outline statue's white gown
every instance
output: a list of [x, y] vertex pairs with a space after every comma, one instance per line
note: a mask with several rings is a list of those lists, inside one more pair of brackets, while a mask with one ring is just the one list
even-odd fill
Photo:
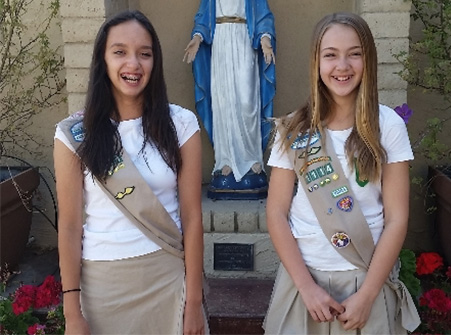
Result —
[[[254, 163], [259, 163], [263, 166], [263, 156], [261, 147], [262, 143], [260, 125], [260, 86], [257, 53], [252, 47], [246, 24], [242, 23], [224, 23], [216, 25], [213, 44], [212, 42], [211, 85], [213, 124], [213, 137], [215, 156], [215, 162], [214, 171], [220, 170], [226, 165], [232, 168], [236, 181], [240, 181], [244, 175], [248, 172]], [[216, 0], [216, 17], [229, 16], [245, 17], [245, 0]]]

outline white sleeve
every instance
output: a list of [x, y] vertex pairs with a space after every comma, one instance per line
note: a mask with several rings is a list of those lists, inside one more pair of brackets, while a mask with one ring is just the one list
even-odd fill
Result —
[[54, 134], [54, 139], [58, 139], [59, 140], [64, 144], [72, 151], [75, 153], [71, 144], [65, 133], [62, 130], [59, 125], [58, 123], [56, 126], [55, 136]]
[[197, 119], [194, 113], [187, 109], [181, 107], [177, 105], [171, 104], [170, 106], [172, 119], [176, 128], [179, 145], [180, 147], [193, 136], [196, 132], [200, 130], [199, 124]]
[[381, 120], [381, 143], [387, 154], [387, 163], [393, 163], [413, 160], [414, 158], [406, 126], [402, 118], [397, 115], [395, 111], [388, 107], [382, 105], [380, 106]]
[[275, 138], [268, 161], [267, 165], [274, 167], [287, 169], [294, 170], [294, 166], [292, 161], [290, 159], [288, 153], [284, 149], [282, 145], [281, 136], [278, 130], [275, 137]]

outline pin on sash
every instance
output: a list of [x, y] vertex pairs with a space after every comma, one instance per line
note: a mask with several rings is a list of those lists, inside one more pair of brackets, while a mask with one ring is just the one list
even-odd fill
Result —
[[337, 248], [344, 248], [348, 246], [351, 241], [350, 237], [345, 233], [343, 232], [338, 232], [334, 234], [333, 234], [331, 238], [331, 243]]

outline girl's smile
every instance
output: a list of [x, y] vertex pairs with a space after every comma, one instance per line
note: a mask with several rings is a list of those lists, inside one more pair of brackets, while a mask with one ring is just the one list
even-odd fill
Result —
[[353, 28], [340, 24], [333, 24], [324, 34], [320, 46], [320, 77], [323, 82], [336, 103], [355, 99], [356, 94], [362, 78], [363, 72], [363, 62], [362, 49], [359, 37]]
[[152, 42], [151, 37], [147, 31], [137, 21], [128, 21], [111, 28], [108, 34], [105, 53], [105, 60], [107, 67], [108, 76], [112, 84], [112, 90], [117, 102], [121, 96], [121, 99], [142, 100], [142, 93], [150, 79], [153, 67], [153, 61]]

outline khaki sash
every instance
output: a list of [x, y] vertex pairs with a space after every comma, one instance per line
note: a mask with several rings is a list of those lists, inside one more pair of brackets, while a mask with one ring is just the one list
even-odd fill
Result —
[[[313, 134], [310, 140], [309, 151], [306, 158], [308, 166], [304, 167], [305, 148], [308, 140], [308, 134], [294, 141], [293, 146], [301, 150], [290, 150], [293, 156], [295, 170], [299, 181], [305, 190], [310, 203], [325, 235], [339, 253], [351, 263], [362, 269], [368, 269], [374, 250], [374, 244], [369, 227], [349, 184], [334, 150], [330, 139], [326, 136], [325, 141], [321, 141], [321, 136], [318, 132]], [[324, 143], [331, 151], [323, 147]]]
[[[325, 140], [321, 140], [321, 135], [318, 130], [310, 138], [308, 134], [299, 137], [294, 141], [289, 152], [294, 162], [294, 167], [298, 180], [304, 189], [317, 218], [324, 233], [331, 243], [340, 254], [352, 264], [361, 269], [368, 270], [375, 248], [370, 229], [347, 179], [336, 154], [330, 136], [325, 136]], [[398, 278], [400, 266], [399, 260], [392, 270], [386, 282], [395, 292], [398, 298], [396, 309], [401, 314], [403, 328], [413, 332], [421, 322], [414, 303], [406, 287]]]
[[[164, 207], [144, 180], [124, 149], [121, 157], [116, 157], [114, 166], [110, 172], [110, 176], [104, 182], [96, 178], [96, 182], [109, 198], [122, 213], [142, 231], [142, 233], [162, 248], [174, 255], [182, 258], [184, 257], [183, 244], [183, 237], [177, 226]], [[66, 135], [75, 152], [83, 140], [84, 135], [83, 126], [83, 116], [81, 113], [69, 117], [59, 123], [60, 127]]]

